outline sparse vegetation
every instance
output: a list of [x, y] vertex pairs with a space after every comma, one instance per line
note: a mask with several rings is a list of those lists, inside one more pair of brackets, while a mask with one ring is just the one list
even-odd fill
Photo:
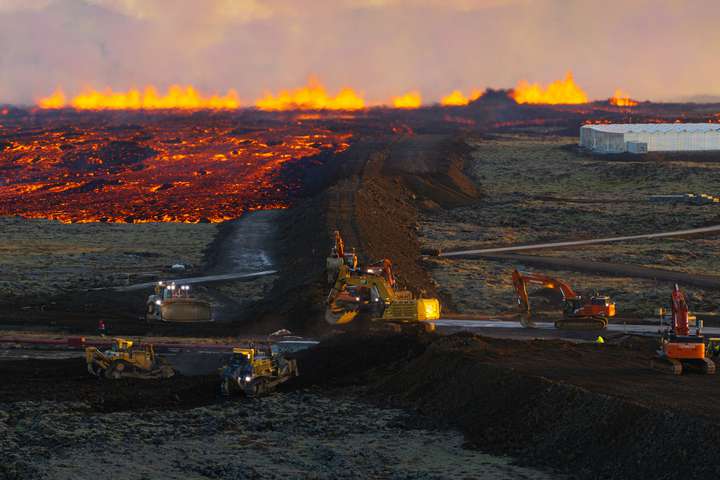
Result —
[[[720, 156], [678, 156], [648, 159], [642, 156], [617, 158], [585, 155], [574, 148], [574, 137], [548, 137], [542, 139], [504, 134], [491, 140], [475, 141], [474, 161], [466, 166], [467, 173], [478, 183], [486, 197], [474, 206], [427, 213], [423, 217], [421, 235], [424, 246], [449, 250], [638, 234], [697, 227], [719, 223], [720, 205], [698, 205], [651, 203], [647, 197], [652, 194], [720, 191]], [[711, 275], [718, 271], [720, 263], [716, 254], [720, 238], [678, 238], [591, 246], [571, 249], [537, 251], [540, 255], [637, 265]], [[429, 263], [434, 277], [458, 310], [497, 313], [512, 311], [512, 286], [508, 272], [514, 265], [507, 261], [430, 259]], [[668, 285], [646, 280], [562, 272], [557, 273], [581, 290], [598, 289], [615, 297], [623, 313], [642, 316], [651, 315], [658, 305], [666, 301]], [[702, 311], [714, 310], [720, 299], [716, 292], [687, 288], [693, 308]]]

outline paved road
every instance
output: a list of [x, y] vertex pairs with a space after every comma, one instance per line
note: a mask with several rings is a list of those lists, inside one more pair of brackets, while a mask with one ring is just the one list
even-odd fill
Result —
[[509, 253], [485, 254], [481, 256], [486, 259], [507, 261], [517, 264], [541, 266], [545, 268], [563, 270], [637, 278], [645, 278], [660, 281], [664, 281], [686, 285], [692, 285], [704, 288], [720, 288], [720, 276], [694, 274], [678, 271], [627, 264], [593, 261], [573, 258]]
[[720, 225], [715, 225], [706, 227], [666, 232], [626, 236], [611, 237], [605, 238], [574, 241], [556, 242], [532, 245], [527, 245], [504, 247], [443, 252], [438, 256], [445, 257], [457, 257], [507, 252], [568, 247], [575, 246], [628, 241], [632, 240], [695, 235], [706, 233], [720, 232]]
[[[208, 283], [228, 281], [249, 281], [259, 277], [276, 274], [277, 270], [268, 270], [264, 271], [251, 273], [235, 273], [183, 278], [171, 279], [163, 280], [167, 282], [175, 282], [179, 284], [193, 284]], [[115, 291], [127, 291], [140, 290], [154, 287], [157, 282], [143, 283], [120, 287], [115, 287]]]
[[[502, 337], [522, 339], [533, 338], [548, 338], [578, 340], [594, 340], [598, 335], [617, 334], [632, 334], [654, 336], [658, 334], [658, 325], [646, 324], [609, 324], [606, 330], [585, 331], [563, 330], [557, 329], [552, 322], [535, 322], [535, 328], [526, 328], [518, 321], [486, 320], [465, 320], [444, 318], [433, 322], [440, 333], [454, 333], [460, 331], [468, 331], [494, 337]], [[703, 335], [710, 337], [720, 337], [720, 328], [716, 327], [703, 328]]]

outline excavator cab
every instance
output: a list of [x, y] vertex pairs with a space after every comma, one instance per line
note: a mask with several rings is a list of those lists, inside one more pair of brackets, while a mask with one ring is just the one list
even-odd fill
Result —
[[590, 303], [593, 305], [604, 307], [609, 307], [610, 305], [614, 305], [608, 296], [593, 296]]

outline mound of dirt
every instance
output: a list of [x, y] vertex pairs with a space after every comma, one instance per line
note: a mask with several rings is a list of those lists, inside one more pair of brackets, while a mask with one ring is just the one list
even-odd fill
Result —
[[58, 360], [24, 360], [0, 362], [0, 402], [31, 401], [83, 401], [88, 403], [93, 411], [101, 412], [184, 409], [196, 407], [216, 402], [219, 392], [219, 377], [215, 375], [186, 377], [178, 375], [168, 379], [141, 380], [137, 379], [124, 379], [111, 381], [97, 378], [88, 374], [84, 359], [60, 359]]
[[[347, 248], [356, 250], [362, 264], [386, 258], [392, 259], [395, 275], [401, 287], [419, 295], [438, 297], [437, 286], [423, 266], [420, 245], [417, 236], [419, 209], [431, 205], [436, 208], [470, 204], [478, 199], [480, 193], [463, 172], [465, 159], [470, 149], [461, 139], [444, 135], [413, 135], [404, 138], [375, 136], [354, 139], [352, 146], [332, 160], [319, 162], [314, 171], [329, 187], [324, 190], [311, 189], [306, 192], [310, 195], [284, 214], [279, 233], [279, 263], [283, 271], [266, 302], [257, 305], [253, 312], [254, 324], [316, 334], [326, 332], [329, 326], [324, 323], [325, 299], [329, 290], [325, 274], [325, 259], [332, 245], [334, 230], [341, 231]], [[441, 299], [447, 306], [449, 300]]]
[[373, 382], [373, 369], [384, 368], [395, 363], [415, 358], [422, 354], [430, 343], [430, 336], [400, 335], [346, 334], [331, 337], [312, 349], [298, 352], [294, 355], [298, 360], [298, 364], [302, 375], [293, 381], [291, 386], [296, 387], [322, 384], [335, 386], [358, 385]]
[[449, 208], [470, 205], [479, 200], [480, 194], [475, 184], [464, 172], [465, 163], [472, 148], [460, 138], [441, 135], [417, 135], [400, 139], [392, 145], [389, 156], [382, 168], [383, 175], [398, 178], [413, 194], [415, 198], [427, 205], [437, 205], [444, 208]]
[[717, 427], [720, 409], [715, 402], [720, 386], [714, 377], [695, 375], [675, 377], [652, 371], [648, 368], [653, 342], [643, 339], [626, 339], [614, 345], [575, 344], [558, 341], [537, 341], [531, 342], [491, 339], [463, 333], [447, 337], [368, 336], [360, 339], [346, 336], [299, 355], [299, 367], [306, 383], [316, 382], [331, 385], [362, 384], [368, 397], [376, 401], [415, 410], [464, 431], [469, 446], [493, 453], [513, 455], [528, 464], [549, 466], [578, 478], [594, 479], [702, 477], [719, 473], [714, 461], [716, 443], [720, 438]]

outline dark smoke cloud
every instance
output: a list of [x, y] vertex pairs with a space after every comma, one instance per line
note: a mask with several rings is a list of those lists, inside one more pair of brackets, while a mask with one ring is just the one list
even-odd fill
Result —
[[235, 87], [246, 104], [269, 90], [302, 85], [310, 74], [315, 74], [333, 91], [346, 84], [364, 92], [367, 100], [383, 100], [411, 89], [420, 89], [427, 100], [434, 100], [456, 88], [511, 87], [521, 78], [546, 83], [573, 69], [577, 81], [593, 98], [606, 98], [619, 86], [639, 98], [663, 99], [702, 94], [720, 95], [720, 63], [717, 59], [720, 31], [715, 24], [720, 16], [720, 2], [713, 0], [665, 1], [638, 0], [574, 1], [552, 0], [41, 0], [0, 0], [0, 102], [28, 103], [60, 86], [72, 94], [85, 87], [123, 89], [152, 83], [162, 88], [172, 83], [190, 83], [204, 91], [222, 91]]

